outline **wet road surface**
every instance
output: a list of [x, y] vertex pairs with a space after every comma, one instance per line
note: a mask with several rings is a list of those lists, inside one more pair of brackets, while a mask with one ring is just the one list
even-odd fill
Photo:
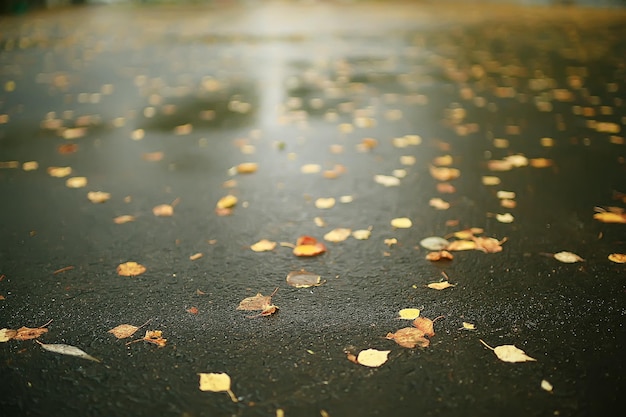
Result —
[[[52, 320], [37, 342], [76, 346], [102, 362], [48, 352], [31, 339], [17, 341], [9, 330], [0, 331], [0, 405], [3, 416], [416, 416], [600, 416], [619, 406], [625, 390], [625, 272], [619, 254], [626, 254], [625, 197], [626, 14], [621, 10], [457, 6], [444, 7], [420, 3], [257, 3], [192, 6], [73, 8], [1, 18], [0, 59], [0, 329], [36, 328]], [[419, 308], [421, 316], [436, 320], [429, 347], [406, 348], [385, 337], [412, 323], [397, 317], [403, 308]], [[453, 260], [429, 261], [420, 240], [434, 235], [475, 248], [449, 251]], [[249, 319], [258, 312], [236, 310], [243, 298], [274, 292], [275, 314]], [[236, 403], [226, 393], [202, 392], [198, 373], [228, 373]], [[537, 361], [509, 363], [500, 360], [480, 340], [491, 346], [515, 345]], [[293, 247], [303, 234], [324, 242], [327, 252], [310, 258], [294, 256]], [[320, 275], [322, 286], [295, 289], [284, 280], [289, 272], [304, 269]], [[387, 363], [371, 368], [347, 359], [367, 348], [389, 351]], [[323, 237], [336, 228], [371, 231], [368, 239], [331, 242]], [[121, 324], [143, 325], [133, 337], [119, 340], [107, 331]], [[118, 275], [118, 266], [130, 260], [145, 266], [146, 272], [130, 277]], [[147, 330], [162, 330], [164, 347], [140, 340]], [[238, 198], [229, 216], [215, 205], [228, 194]], [[256, 252], [249, 247], [263, 238], [278, 244], [272, 251]], [[502, 246], [475, 250], [482, 237], [495, 238]], [[584, 259], [566, 264], [552, 255], [567, 251]], [[240, 174], [235, 167], [246, 162], [257, 163], [256, 173]], [[174, 209], [172, 216], [156, 216], [152, 209], [166, 203]], [[110, 192], [108, 201], [93, 203], [87, 192]], [[453, 286], [439, 291], [426, 286], [446, 277]], [[392, 219], [410, 218], [410, 228], [393, 228]], [[453, 233], [477, 227], [474, 236]]]

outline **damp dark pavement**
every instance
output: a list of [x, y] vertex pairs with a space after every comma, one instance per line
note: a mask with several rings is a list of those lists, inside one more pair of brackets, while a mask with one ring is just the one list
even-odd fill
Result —
[[[626, 13], [624, 9], [425, 2], [215, 2], [183, 5], [123, 4], [38, 10], [0, 17], [0, 415], [5, 416], [288, 416], [607, 416], [621, 409], [626, 391], [625, 337], [626, 169]], [[434, 335], [422, 337], [428, 347], [403, 347], [397, 331], [413, 323], [398, 316], [404, 308], [420, 309], [420, 316], [434, 321]], [[200, 390], [200, 374], [228, 374], [232, 394]], [[292, 252], [300, 236], [311, 236], [328, 249], [317, 256], [299, 257]], [[287, 274], [303, 269], [319, 276], [319, 285], [297, 289], [286, 281]], [[237, 310], [242, 299], [276, 291], [263, 312]], [[488, 347], [513, 345], [535, 361], [506, 362]], [[366, 349], [388, 352], [387, 361], [376, 368], [353, 358]], [[428, 260], [447, 253], [427, 249], [421, 242], [428, 237], [446, 238], [452, 259]], [[123, 324], [141, 327], [131, 337], [119, 339], [109, 331]], [[129, 261], [146, 267], [127, 276], [118, 274]], [[73, 356], [67, 345], [83, 350], [100, 362]], [[271, 251], [253, 251], [263, 239], [277, 244]], [[161, 339], [142, 340], [148, 331], [161, 331]], [[61, 345], [61, 353], [46, 350], [41, 344]], [[354, 238], [334, 229], [362, 230]], [[452, 285], [439, 291], [427, 285], [439, 282]]]

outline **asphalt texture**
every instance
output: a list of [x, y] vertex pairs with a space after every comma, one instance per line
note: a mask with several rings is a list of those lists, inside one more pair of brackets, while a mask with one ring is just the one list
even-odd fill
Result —
[[[80, 7], [0, 17], [0, 329], [47, 328], [37, 339], [16, 340], [8, 329], [0, 333], [0, 415], [5, 416], [606, 416], [621, 408], [625, 393], [625, 267], [614, 254], [626, 254], [626, 226], [593, 218], [604, 211], [621, 221], [626, 189], [626, 14], [623, 10], [434, 4], [423, 2], [334, 3], [224, 2], [205, 5]], [[421, 240], [432, 235], [460, 241], [453, 233], [475, 227], [476, 235], [501, 241], [501, 252], [451, 251], [453, 260], [429, 261]], [[385, 337], [412, 323], [397, 317], [403, 308], [418, 308], [422, 317], [436, 319], [428, 347], [406, 348]], [[199, 373], [227, 373], [233, 394], [199, 390]], [[328, 251], [315, 257], [295, 257], [292, 246], [305, 234], [325, 244]], [[271, 300], [278, 311], [237, 311], [243, 298], [276, 291]], [[287, 273], [302, 269], [319, 274], [322, 286], [295, 289], [286, 282]], [[488, 346], [514, 345], [536, 361], [511, 363], [500, 360]], [[372, 368], [348, 359], [368, 348], [390, 352], [385, 364]], [[330, 242], [323, 237], [335, 228], [371, 230], [369, 238]], [[101, 362], [47, 351], [36, 342], [76, 346]], [[108, 331], [123, 323], [141, 327], [131, 338], [118, 339]], [[144, 265], [147, 271], [133, 276], [118, 275], [118, 266], [129, 261]], [[272, 251], [254, 252], [250, 246], [263, 239], [278, 243]], [[150, 329], [161, 331], [165, 346], [141, 340]], [[215, 207], [229, 193], [238, 198], [230, 213]], [[242, 174], [232, 168], [246, 162], [258, 163], [256, 173]], [[109, 200], [96, 204], [87, 198], [92, 190], [110, 193]], [[581, 257], [571, 264], [559, 261], [554, 255], [565, 250]], [[154, 206], [171, 204], [172, 216], [154, 216]], [[70, 188], [66, 182], [71, 177], [86, 177], [86, 187]], [[447, 277], [452, 286], [439, 291], [426, 286]], [[411, 228], [393, 228], [392, 219], [409, 217]], [[334, 207], [318, 208], [319, 198], [336, 198]], [[56, 177], [53, 167], [72, 167], [67, 177]], [[114, 223], [123, 214], [132, 222]]]

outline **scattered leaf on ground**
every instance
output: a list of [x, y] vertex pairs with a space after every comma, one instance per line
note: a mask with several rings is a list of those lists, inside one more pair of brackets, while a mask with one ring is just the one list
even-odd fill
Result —
[[141, 340], [157, 345], [159, 347], [164, 347], [166, 344], [167, 339], [162, 338], [162, 331], [160, 330], [147, 330], [145, 335]]
[[606, 211], [607, 212], [602, 212], [594, 214], [593, 218], [601, 222], [608, 223], [626, 223], [626, 213], [617, 213]]
[[45, 344], [37, 341], [44, 349], [56, 353], [71, 356], [73, 356], [97, 362], [100, 362], [100, 360], [88, 354], [82, 350], [74, 346], [69, 345], [65, 344]]
[[48, 167], [47, 172], [50, 176], [60, 178], [68, 176], [72, 173], [72, 168], [68, 166], [69, 167]]
[[87, 184], [87, 178], [85, 177], [71, 177], [66, 180], [66, 186], [69, 188], [81, 188], [86, 186]]
[[444, 260], [453, 260], [453, 255], [449, 252], [445, 250], [440, 250], [442, 251], [429, 252], [426, 256], [425, 258], [430, 261], [434, 262]]
[[436, 282], [430, 283], [426, 286], [429, 288], [439, 290], [443, 290], [447, 288], [456, 286], [455, 284], [451, 284], [447, 281], [439, 281], [441, 282]]
[[393, 245], [397, 244], [398, 242], [396, 238], [386, 238], [385, 240], [384, 238], [384, 242], [387, 246], [391, 247]]
[[450, 207], [450, 203], [440, 198], [431, 198], [429, 201], [429, 205], [434, 208], [438, 210], [446, 210]]
[[502, 223], [511, 223], [514, 221], [514, 217], [509, 213], [506, 213], [502, 214], [496, 214], [496, 220]]
[[423, 239], [420, 241], [420, 245], [425, 248], [432, 251], [437, 251], [442, 250], [447, 248], [450, 242], [442, 237], [432, 236]]
[[460, 175], [460, 170], [455, 168], [441, 167], [430, 166], [429, 169], [431, 176], [435, 179], [439, 181], [449, 181], [458, 178]]
[[400, 329], [394, 333], [388, 333], [386, 336], [387, 339], [393, 340], [399, 345], [403, 347], [409, 348], [422, 347], [429, 347], [430, 342], [425, 336], [424, 332], [418, 328], [412, 327], [406, 327], [401, 329]]
[[609, 260], [616, 263], [626, 263], [626, 254], [618, 253], [613, 253], [608, 256], [608, 258]]
[[406, 308], [401, 310], [398, 313], [400, 319], [413, 320], [420, 316], [420, 309], [414, 308]]
[[12, 337], [17, 340], [27, 340], [36, 339], [44, 333], [48, 332], [48, 329], [44, 326], [47, 326], [52, 320], [49, 321], [49, 322], [37, 328], [32, 328], [24, 327], [17, 329], [16, 334]]
[[320, 209], [328, 209], [334, 207], [334, 206], [336, 202], [334, 198], [330, 197], [328, 198], [318, 198], [315, 202], [315, 206]]
[[326, 252], [326, 248], [323, 243], [319, 242], [314, 238], [309, 236], [300, 236], [297, 241], [296, 245], [293, 250], [293, 254], [300, 257], [307, 257], [316, 256]]
[[361, 230], [356, 230], [352, 232], [352, 235], [355, 239], [360, 240], [368, 240], [371, 235], [371, 230], [369, 229], [359, 229]]
[[162, 217], [168, 217], [173, 215], [174, 213], [174, 209], [173, 205], [167, 204], [162, 204], [154, 207], [152, 211], [155, 216]]
[[116, 338], [121, 339], [130, 337], [135, 334], [137, 330], [149, 323], [147, 321], [144, 325], [140, 326], [136, 326], [128, 324], [122, 324], [115, 327], [109, 330], [108, 332], [114, 335]]
[[322, 168], [319, 164], [310, 163], [301, 166], [301, 173], [307, 174], [311, 174], [318, 173], [320, 172]]
[[219, 199], [216, 205], [216, 209], [226, 209], [234, 207], [237, 204], [238, 200], [236, 196], [229, 194]]
[[561, 262], [566, 263], [574, 263], [584, 261], [584, 259], [579, 256], [578, 255], [571, 252], [563, 251], [556, 253], [553, 255], [555, 259]]
[[391, 220], [391, 226], [395, 228], [409, 228], [412, 226], [412, 222], [409, 218], [405, 217], [400, 217], [402, 218], [395, 218]]
[[553, 391], [553, 387], [551, 383], [544, 379], [543, 379], [540, 384], [541, 388], [545, 390], [546, 391], [551, 392]]
[[258, 293], [254, 296], [243, 299], [238, 305], [237, 310], [244, 310], [248, 311], [261, 310], [266, 310], [273, 305], [271, 300], [278, 290], [277, 288], [268, 296], [264, 296], [260, 293]]
[[234, 403], [239, 401], [231, 389], [231, 379], [229, 375], [225, 373], [199, 373], [199, 388], [201, 391], [220, 392], [226, 392]]
[[480, 234], [484, 232], [484, 229], [475, 227], [471, 227], [473, 228], [470, 228], [455, 232], [452, 235], [458, 239], [462, 239], [466, 240], [470, 239], [474, 236]]
[[135, 221], [135, 217], [131, 215], [123, 215], [116, 217], [113, 219], [114, 223], [118, 224], [122, 224], [130, 222]]
[[466, 322], [462, 322], [462, 329], [467, 330], [475, 330], [476, 328], [474, 324]]
[[481, 339], [479, 339], [482, 344], [493, 351], [499, 359], [505, 362], [509, 362], [513, 363], [518, 362], [535, 361], [537, 360], [526, 355], [524, 351], [518, 348], [513, 345], [503, 345], [493, 348], [487, 344]]
[[189, 259], [192, 261], [198, 260], [204, 256], [203, 253], [199, 252], [189, 256]]
[[146, 271], [146, 267], [133, 261], [130, 261], [125, 263], [118, 265], [117, 269], [117, 273], [122, 276], [138, 276]]
[[189, 313], [192, 314], [198, 314], [199, 311], [197, 307], [193, 306], [185, 310]]
[[242, 163], [238, 165], [237, 165], [236, 169], [237, 173], [242, 174], [248, 174], [256, 172], [258, 169], [258, 164], [253, 162], [249, 162], [245, 163]]
[[475, 249], [480, 250], [486, 253], [496, 253], [502, 251], [502, 244], [507, 241], [507, 238], [503, 238], [502, 240], [498, 240], [494, 238], [484, 237], [472, 237], [476, 247]]
[[111, 194], [106, 192], [98, 191], [92, 191], [88, 192], [87, 197], [92, 203], [96, 204], [105, 202], [111, 198]]
[[433, 321], [427, 318], [423, 317], [418, 317], [412, 322], [413, 326], [421, 331], [425, 335], [431, 337], [435, 335]]
[[335, 243], [344, 241], [345, 240], [349, 237], [351, 233], [351, 229], [343, 228], [337, 228], [330, 231], [324, 235], [324, 239], [330, 242], [335, 242]]
[[274, 250], [277, 244], [276, 242], [270, 241], [266, 239], [263, 239], [259, 241], [250, 246], [250, 249], [255, 252], [259, 252], [270, 251]]
[[320, 276], [317, 274], [303, 270], [298, 271], [293, 271], [288, 274], [286, 278], [287, 283], [291, 286], [298, 288], [305, 288], [317, 286], [324, 284], [327, 281], [322, 281]]
[[12, 329], [4, 328], [0, 330], [0, 342], [6, 342], [9, 340], [13, 339], [17, 335], [17, 331]]
[[378, 367], [385, 363], [388, 359], [388, 354], [392, 351], [381, 351], [374, 349], [366, 349], [368, 350], [363, 350], [358, 354], [356, 359], [359, 364], [370, 367]]
[[387, 187], [395, 186], [399, 186], [400, 184], [400, 179], [394, 176], [380, 175], [375, 175], [374, 177], [374, 181], [378, 183]]
[[452, 251], [473, 250], [477, 248], [477, 246], [475, 242], [470, 240], [457, 240], [450, 242], [451, 243], [447, 246], [447, 250]]

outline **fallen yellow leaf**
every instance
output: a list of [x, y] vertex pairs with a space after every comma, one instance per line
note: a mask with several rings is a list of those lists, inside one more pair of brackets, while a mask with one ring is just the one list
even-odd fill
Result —
[[400, 217], [402, 218], [395, 218], [391, 220], [391, 226], [395, 228], [409, 228], [412, 226], [412, 222], [409, 218], [405, 217]]
[[374, 349], [366, 349], [368, 350], [363, 350], [358, 354], [356, 359], [359, 364], [370, 367], [378, 367], [385, 363], [388, 359], [388, 354], [392, 351], [381, 351]]
[[414, 308], [406, 308], [401, 310], [398, 313], [400, 319], [413, 320], [420, 316], [420, 309]]
[[199, 388], [201, 391], [220, 392], [226, 392], [234, 403], [239, 401], [231, 389], [231, 379], [229, 375], [225, 373], [199, 373]]

